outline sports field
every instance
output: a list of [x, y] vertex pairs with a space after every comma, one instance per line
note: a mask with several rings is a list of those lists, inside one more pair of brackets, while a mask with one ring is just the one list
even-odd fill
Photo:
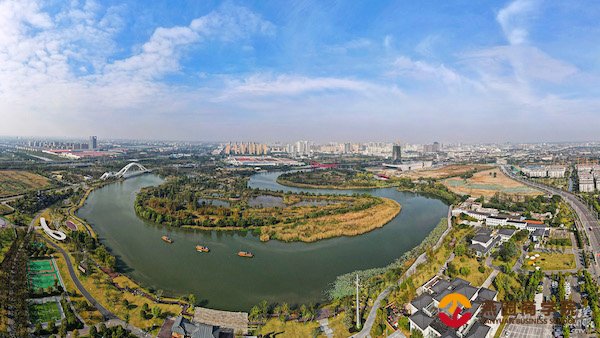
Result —
[[31, 286], [34, 291], [51, 287], [55, 285], [55, 281], [58, 280], [58, 276], [53, 264], [50, 260], [35, 260], [29, 262], [29, 282]]
[[57, 321], [61, 319], [60, 309], [58, 303], [54, 301], [41, 304], [30, 304], [29, 307], [30, 320], [34, 325], [38, 323], [45, 323], [53, 321]]

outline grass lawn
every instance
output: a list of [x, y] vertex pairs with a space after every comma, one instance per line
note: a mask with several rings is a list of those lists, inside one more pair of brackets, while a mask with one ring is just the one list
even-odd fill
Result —
[[[84, 276], [78, 272], [80, 280], [89, 293], [104, 306], [114, 312], [122, 320], [128, 312], [130, 316], [130, 323], [141, 329], [146, 330], [156, 326], [152, 331], [155, 335], [163, 322], [163, 318], [157, 318], [145, 319], [141, 317], [140, 310], [145, 302], [152, 308], [158, 306], [164, 314], [177, 315], [181, 312], [181, 307], [177, 305], [157, 304], [146, 298], [126, 292], [121, 292], [109, 283], [109, 277], [101, 271], [97, 271], [88, 276]], [[122, 303], [125, 298], [129, 303], [127, 309]]]
[[304, 323], [293, 321], [281, 322], [278, 318], [273, 318], [268, 320], [264, 326], [260, 329], [258, 333], [264, 335], [262, 336], [270, 335], [270, 337], [285, 338], [296, 338], [313, 337], [313, 333], [315, 332], [315, 329], [319, 327], [319, 324], [315, 321]]
[[552, 270], [575, 269], [576, 267], [575, 256], [571, 253], [551, 253], [533, 252], [528, 254], [531, 255], [539, 254], [540, 255], [535, 261], [535, 266], [525, 261], [524, 266], [528, 269], [533, 270], [537, 265], [543, 270]]
[[30, 304], [29, 309], [30, 316], [30, 320], [33, 324], [50, 322], [53, 321], [61, 320], [60, 311], [56, 302], [49, 302], [42, 304]]
[[520, 255], [517, 255], [519, 256], [514, 257], [510, 260], [507, 262], [505, 262], [503, 261], [498, 258], [494, 258], [492, 262], [493, 265], [496, 266], [500, 267], [503, 265], [507, 265], [511, 270], [516, 263]]
[[458, 271], [461, 267], [465, 267], [469, 269], [469, 274], [465, 276], [465, 275], [458, 274], [457, 276], [471, 282], [472, 285], [478, 286], [482, 284], [486, 279], [491, 271], [490, 267], [484, 267], [485, 269], [483, 273], [478, 270], [481, 263], [478, 262], [476, 258], [470, 258], [466, 256], [459, 257], [455, 257], [453, 261]]
[[102, 315], [82, 296], [72, 280], [68, 272], [68, 269], [62, 255], [56, 255], [55, 260], [58, 270], [61, 275], [67, 291], [69, 292], [71, 300], [75, 306], [77, 311], [87, 324], [96, 324], [102, 322]]
[[14, 170], [0, 170], [0, 197], [13, 195], [35, 190], [37, 190], [49, 187], [50, 183], [49, 179], [43, 176], [31, 172]]
[[351, 334], [346, 328], [343, 324], [342, 319], [343, 321], [344, 314], [342, 313], [335, 317], [329, 318], [329, 327], [332, 329], [334, 333], [334, 337], [339, 338], [345, 338], [350, 336]]

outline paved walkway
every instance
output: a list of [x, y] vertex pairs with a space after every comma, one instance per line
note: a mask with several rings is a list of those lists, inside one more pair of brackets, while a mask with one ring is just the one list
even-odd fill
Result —
[[318, 321], [319, 325], [320, 323], [320, 328], [323, 333], [329, 338], [332, 338], [334, 333], [332, 329], [327, 325], [329, 325], [328, 320], [329, 319], [325, 318]]
[[[91, 304], [99, 311], [106, 320], [105, 324], [113, 326], [119, 325], [125, 327], [138, 337], [149, 338], [150, 336], [140, 329], [128, 324], [121, 320], [113, 313], [100, 304], [85, 288], [81, 283], [77, 276], [67, 252], [55, 243], [43, 236], [42, 237], [44, 240], [61, 254], [65, 260], [71, 278], [79, 291], [88, 301]], [[79, 331], [82, 334], [90, 329], [87, 327]]]

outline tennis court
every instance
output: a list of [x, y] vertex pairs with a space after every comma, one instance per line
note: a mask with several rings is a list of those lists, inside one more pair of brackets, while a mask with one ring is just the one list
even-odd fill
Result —
[[34, 291], [51, 287], [55, 286], [55, 281], [58, 280], [58, 276], [53, 264], [50, 260], [35, 260], [29, 262], [29, 281], [30, 285]]
[[57, 321], [61, 319], [61, 314], [58, 303], [55, 301], [45, 303], [41, 304], [30, 304], [29, 307], [30, 320], [34, 325], [38, 323], [45, 323], [53, 321]]

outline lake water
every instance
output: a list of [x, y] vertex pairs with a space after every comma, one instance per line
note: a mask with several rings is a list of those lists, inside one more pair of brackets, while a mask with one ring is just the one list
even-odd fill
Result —
[[[305, 189], [281, 186], [275, 181], [279, 173], [263, 173], [251, 177], [249, 185], [254, 188], [290, 191], [305, 191], [342, 194], [367, 193], [396, 200], [403, 206], [399, 215], [384, 227], [360, 236], [335, 238], [311, 243], [287, 243], [276, 241], [260, 242], [257, 235], [250, 232], [222, 231], [195, 231], [161, 227], [142, 220], [135, 215], [134, 202], [137, 193], [143, 187], [157, 185], [163, 181], [157, 176], [150, 174], [135, 177], [94, 190], [77, 214], [88, 221], [99, 235], [100, 239], [118, 258], [118, 269], [147, 287], [164, 290], [165, 294], [180, 295], [194, 293], [204, 306], [226, 310], [248, 310], [260, 301], [298, 303], [320, 302], [326, 299], [325, 292], [338, 275], [361, 269], [385, 266], [421, 242], [447, 212], [447, 205], [439, 200], [407, 192], [400, 192], [393, 188], [354, 191]], [[251, 259], [238, 257], [236, 253], [241, 250], [254, 252], [255, 257]], [[199, 244], [209, 246], [211, 253], [197, 253], [194, 247]], [[162, 235], [168, 235], [175, 241], [169, 245], [160, 239]]]

